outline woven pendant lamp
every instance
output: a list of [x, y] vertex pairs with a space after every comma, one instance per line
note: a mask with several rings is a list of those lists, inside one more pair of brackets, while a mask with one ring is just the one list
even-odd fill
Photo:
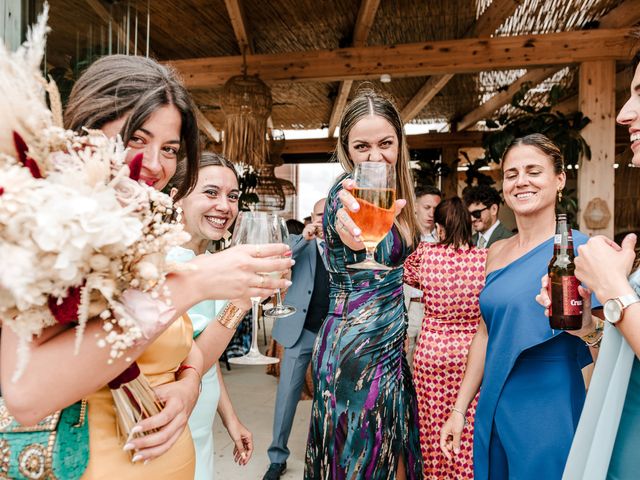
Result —
[[[245, 73], [231, 78], [224, 85], [221, 97], [221, 105], [225, 115], [223, 153], [230, 161], [243, 166], [250, 166], [257, 170], [263, 165], [269, 154], [269, 146], [267, 138], [267, 120], [271, 114], [272, 104], [272, 98], [270, 88], [259, 77], [249, 76]], [[242, 68], [246, 73], [246, 65]]]

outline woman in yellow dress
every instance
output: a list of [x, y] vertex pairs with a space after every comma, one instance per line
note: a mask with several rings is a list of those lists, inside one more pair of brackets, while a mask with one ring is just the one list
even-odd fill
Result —
[[[191, 263], [195, 269], [172, 274], [167, 280], [172, 308], [140, 292], [130, 291], [124, 306], [133, 311], [136, 318], [148, 317], [151, 321], [145, 332], [145, 339], [129, 349], [127, 354], [109, 364], [109, 349], [98, 347], [94, 337], [102, 334], [102, 321], [88, 321], [79, 354], [74, 354], [75, 330], [62, 327], [51, 327], [32, 343], [30, 360], [20, 382], [11, 382], [16, 363], [18, 338], [8, 329], [2, 332], [0, 352], [0, 382], [5, 403], [17, 420], [24, 424], [33, 424], [55, 411], [87, 397], [90, 439], [90, 460], [84, 479], [130, 479], [143, 477], [157, 479], [193, 479], [194, 452], [187, 421], [197, 399], [202, 368], [202, 355], [192, 341], [193, 328], [188, 318], [181, 315], [191, 306], [205, 299], [247, 299], [253, 296], [268, 297], [278, 288], [286, 288], [291, 282], [262, 277], [256, 272], [288, 270], [292, 264], [290, 258], [279, 258], [288, 253], [287, 245], [242, 245], [214, 255], [196, 257]], [[150, 59], [134, 56], [115, 55], [102, 58], [89, 67], [74, 86], [65, 113], [65, 127], [78, 131], [83, 127], [102, 130], [107, 136], [121, 135], [129, 150], [128, 162], [138, 153], [144, 153], [140, 180], [160, 190], [165, 187], [175, 172], [179, 157], [187, 162], [186, 181], [178, 189], [188, 193], [197, 180], [198, 130], [191, 98], [172, 70]], [[107, 384], [127, 368], [135, 360], [165, 405], [161, 413], [140, 422], [134, 429], [140, 432], [157, 431], [121, 444], [116, 435], [114, 406]], [[243, 309], [232, 306], [214, 325], [220, 344], [225, 345], [233, 335], [234, 320], [243, 316]]]

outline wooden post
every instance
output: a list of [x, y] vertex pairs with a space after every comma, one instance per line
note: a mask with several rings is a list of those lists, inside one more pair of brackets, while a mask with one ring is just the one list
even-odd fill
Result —
[[442, 163], [450, 168], [450, 174], [446, 177], [442, 177], [441, 188], [444, 198], [450, 198], [458, 195], [458, 174], [457, 169], [459, 162], [458, 154], [459, 150], [459, 146], [446, 146], [442, 148]]
[[601, 234], [613, 239], [614, 228], [613, 224], [615, 171], [613, 167], [615, 151], [615, 61], [593, 61], [581, 63], [579, 78], [579, 107], [583, 114], [591, 119], [591, 123], [581, 132], [591, 149], [592, 157], [590, 161], [585, 158], [581, 162], [578, 180], [580, 230], [590, 236]]
[[23, 19], [25, 12], [22, 0], [0, 0], [0, 38], [8, 48], [10, 50], [14, 50], [22, 43]]

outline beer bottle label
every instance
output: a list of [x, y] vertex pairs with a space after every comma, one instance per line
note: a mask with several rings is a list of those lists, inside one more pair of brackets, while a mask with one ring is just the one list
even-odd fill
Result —
[[583, 311], [582, 304], [583, 306], [582, 298], [579, 294], [578, 288], [580, 283], [575, 276], [566, 276], [562, 278], [564, 315], [570, 316], [577, 315], [581, 315]]

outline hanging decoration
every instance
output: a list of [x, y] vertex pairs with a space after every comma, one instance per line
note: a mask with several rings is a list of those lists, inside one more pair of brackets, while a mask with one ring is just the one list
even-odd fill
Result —
[[225, 115], [224, 130], [223, 154], [234, 163], [244, 166], [249, 166], [258, 171], [269, 155], [269, 145], [267, 139], [267, 121], [271, 114], [272, 106], [271, 88], [256, 76], [247, 76], [246, 49], [243, 53], [243, 61], [242, 74], [232, 77], [225, 83], [221, 96], [221, 105]]

